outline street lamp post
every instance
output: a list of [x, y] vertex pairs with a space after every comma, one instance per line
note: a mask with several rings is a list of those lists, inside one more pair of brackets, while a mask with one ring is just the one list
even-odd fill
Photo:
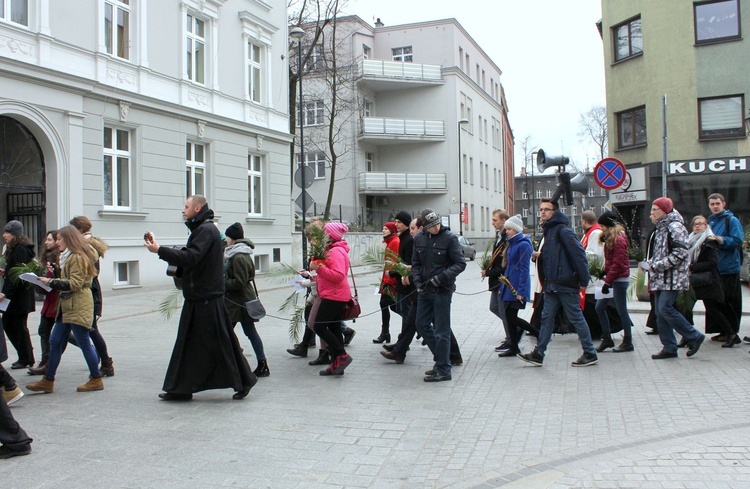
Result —
[[458, 168], [459, 178], [458, 183], [459, 217], [459, 236], [463, 236], [463, 210], [464, 210], [462, 198], [462, 182], [463, 184], [462, 168], [461, 136], [461, 126], [469, 123], [468, 119], [463, 118], [458, 121], [457, 125], [458, 129], [457, 137], [458, 139]]
[[535, 155], [536, 156], [538, 152], [531, 152], [531, 162], [532, 184], [532, 201], [531, 209], [532, 215], [532, 232], [535, 237], [537, 233], [537, 227], [536, 214], [537, 212], [535, 200], [536, 199], [535, 190], [535, 178], [534, 169], [536, 164], [535, 159], [536, 161]]
[[[299, 92], [298, 112], [300, 157], [299, 162], [300, 181], [304, 183], [304, 165], [305, 161], [303, 129], [304, 123], [304, 115], [302, 83], [303, 70], [302, 63], [302, 42], [305, 32], [301, 27], [297, 26], [290, 30], [289, 36], [297, 42], [298, 60], [297, 72], [299, 84], [298, 92]], [[302, 268], [306, 268], [308, 264], [307, 261], [307, 242], [305, 234], [306, 222], [306, 189], [301, 184], [301, 198], [302, 216], [301, 225], [302, 247]]]

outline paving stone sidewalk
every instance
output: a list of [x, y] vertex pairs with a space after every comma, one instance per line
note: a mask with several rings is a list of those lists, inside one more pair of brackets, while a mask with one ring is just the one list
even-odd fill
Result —
[[[349, 351], [355, 360], [342, 378], [319, 377], [319, 368], [306, 365], [318, 353], [311, 349], [307, 359], [294, 358], [284, 351], [291, 346], [287, 321], [269, 316], [258, 323], [272, 374], [261, 380], [244, 401], [233, 401], [230, 390], [199, 393], [188, 403], [167, 403], [157, 399], [175, 336], [177, 316], [167, 321], [157, 311], [170, 286], [107, 293], [101, 327], [115, 362], [116, 376], [106, 379], [104, 392], [77, 393], [74, 388], [86, 379], [87, 369], [78, 349], [68, 348], [59, 371], [53, 395], [29, 394], [12, 407], [13, 414], [35, 440], [32, 455], [1, 461], [3, 488], [167, 488], [174, 487], [323, 488], [366, 487], [385, 488], [444, 487], [455, 488], [750, 488], [750, 422], [748, 401], [750, 356], [745, 345], [727, 350], [708, 340], [695, 357], [655, 362], [649, 356], [661, 348], [656, 337], [643, 334], [646, 314], [634, 313], [636, 352], [627, 354], [601, 353], [599, 366], [572, 369], [569, 363], [581, 354], [576, 336], [554, 336], [543, 368], [534, 368], [514, 358], [498, 358], [492, 349], [500, 340], [501, 325], [487, 309], [489, 298], [474, 261], [460, 277], [451, 315], [465, 363], [453, 369], [453, 381], [427, 385], [421, 378], [433, 361], [426, 348], [414, 341], [403, 366], [385, 360], [371, 341], [380, 331], [380, 315], [374, 290], [377, 274], [357, 274], [364, 314], [353, 326], [358, 331]], [[262, 279], [258, 284], [264, 304], [271, 315], [284, 318], [276, 309], [291, 291]], [[251, 367], [257, 365], [250, 343], [236, 328]], [[22, 386], [35, 379], [17, 370], [11, 372]], [[391, 330], [397, 333], [401, 320], [393, 315]], [[631, 303], [631, 311], [646, 311], [641, 303]], [[35, 316], [28, 321], [34, 333], [38, 323]]]

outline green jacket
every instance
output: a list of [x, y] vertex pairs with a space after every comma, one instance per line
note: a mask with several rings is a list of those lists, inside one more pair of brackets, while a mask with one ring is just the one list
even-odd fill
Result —
[[52, 289], [59, 290], [58, 313], [62, 312], [62, 322], [81, 326], [89, 330], [93, 329], [94, 305], [93, 296], [90, 289], [94, 276], [86, 271], [85, 258], [78, 254], [70, 254], [63, 265], [60, 279], [53, 279], [48, 284]]
[[242, 320], [249, 321], [250, 319], [244, 306], [245, 302], [258, 298], [251, 282], [255, 276], [254, 262], [252, 252], [254, 245], [249, 239], [239, 239], [235, 245], [225, 248], [225, 304], [233, 325]]

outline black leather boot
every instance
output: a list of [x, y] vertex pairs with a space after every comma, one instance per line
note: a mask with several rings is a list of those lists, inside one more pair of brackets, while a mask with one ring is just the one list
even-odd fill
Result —
[[319, 352], [319, 357], [312, 361], [308, 364], [312, 366], [323, 365], [329, 365], [331, 362], [331, 358], [329, 354], [328, 350], [320, 349]]
[[390, 342], [389, 326], [383, 325], [381, 325], [381, 331], [380, 335], [376, 338], [371, 341], [376, 344], [380, 344], [386, 342]]
[[632, 337], [626, 336], [624, 337], [623, 338], [623, 342], [617, 347], [612, 350], [614, 352], [630, 352], [634, 351], [634, 346], [632, 342]]
[[303, 343], [302, 343], [295, 345], [294, 349], [287, 349], [286, 351], [291, 354], [295, 356], [302, 357], [307, 357], [308, 349], [307, 345]]
[[266, 359], [264, 359], [259, 361], [258, 367], [255, 369], [253, 373], [258, 377], [266, 377], [270, 376], [270, 372]]
[[602, 352], [609, 348], [611, 348], [615, 347], [615, 344], [611, 337], [603, 337], [603, 338], [600, 344], [596, 349], [597, 352]]

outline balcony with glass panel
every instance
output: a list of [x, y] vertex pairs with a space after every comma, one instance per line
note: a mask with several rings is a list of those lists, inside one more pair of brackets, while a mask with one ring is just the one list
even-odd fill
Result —
[[396, 61], [363, 59], [358, 61], [357, 68], [357, 74], [358, 84], [374, 91], [384, 91], [425, 86], [443, 85], [442, 69], [441, 65], [433, 65]]
[[417, 192], [421, 194], [443, 194], [447, 192], [447, 175], [444, 173], [412, 173], [390, 172], [363, 172], [359, 174], [359, 193], [364, 194], [401, 194]]
[[383, 145], [420, 142], [441, 142], [446, 140], [444, 122], [424, 120], [365, 117], [360, 120], [359, 140], [377, 145]]

